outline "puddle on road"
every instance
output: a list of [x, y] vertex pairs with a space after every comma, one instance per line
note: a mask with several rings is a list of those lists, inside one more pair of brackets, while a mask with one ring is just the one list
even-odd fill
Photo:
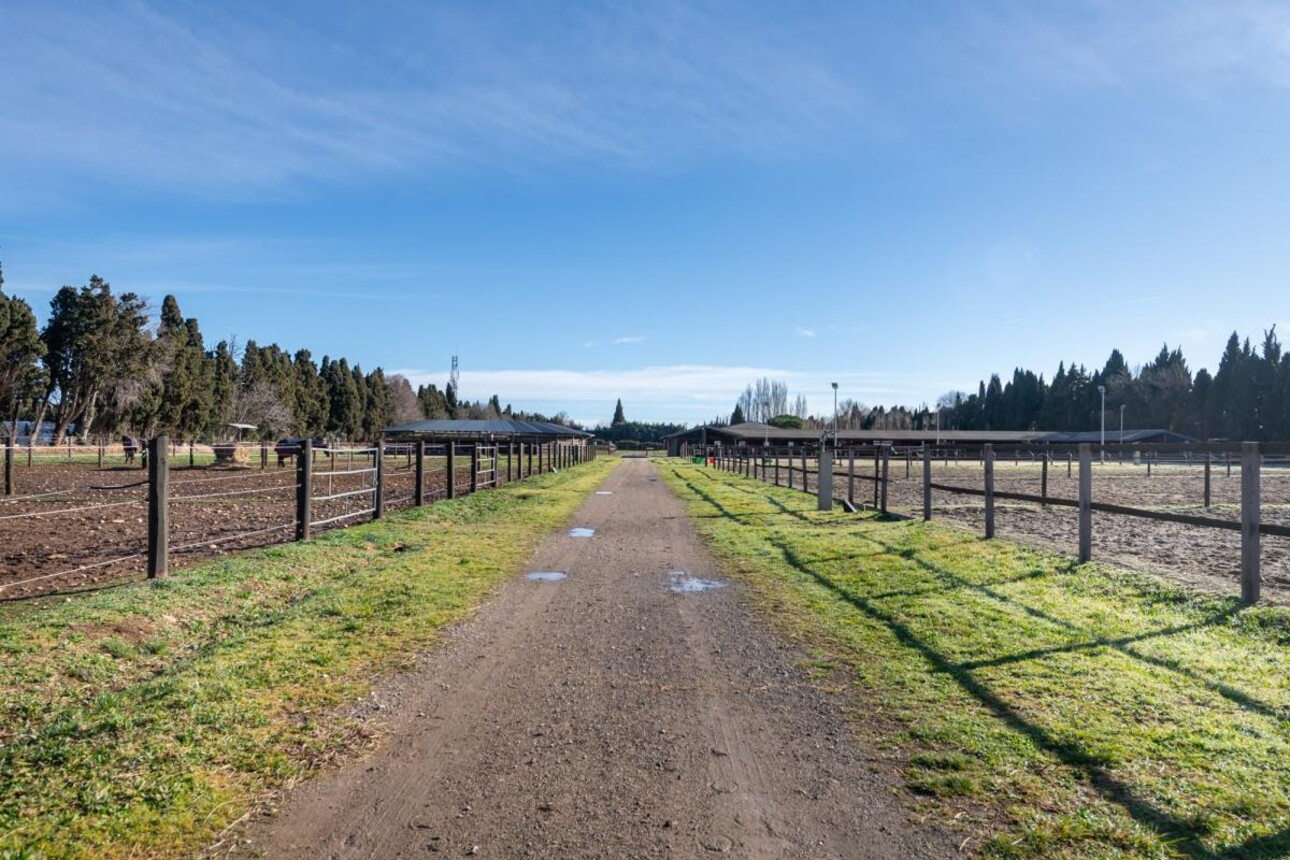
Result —
[[667, 574], [672, 580], [667, 589], [675, 593], [697, 593], [721, 588], [726, 586], [725, 582], [714, 580], [708, 580], [692, 577], [686, 571], [671, 571]]
[[526, 574], [525, 578], [532, 581], [551, 582], [563, 580], [567, 577], [566, 573], [558, 571], [537, 571]]
[[594, 494], [604, 496], [613, 495], [613, 491], [596, 491]]
[[574, 538], [588, 538], [594, 536], [596, 532], [595, 528], [581, 527], [576, 527], [569, 530], [568, 535]]

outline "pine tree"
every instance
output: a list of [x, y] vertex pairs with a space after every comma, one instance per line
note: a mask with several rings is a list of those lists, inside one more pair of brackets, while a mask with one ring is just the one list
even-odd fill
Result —
[[745, 423], [745, 417], [742, 404], [737, 402], [730, 418], [730, 422], [731, 426]]
[[627, 423], [621, 398], [620, 397], [617, 401], [612, 420], [611, 421], [611, 426], [619, 426]]

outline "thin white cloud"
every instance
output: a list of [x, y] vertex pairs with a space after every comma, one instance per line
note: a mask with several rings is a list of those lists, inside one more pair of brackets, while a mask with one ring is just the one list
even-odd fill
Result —
[[82, 175], [231, 196], [280, 192], [298, 178], [356, 182], [374, 171], [481, 164], [519, 172], [554, 159], [612, 159], [650, 167], [709, 153], [794, 157], [847, 131], [864, 101], [832, 66], [813, 21], [744, 13], [733, 15], [687, 3], [657, 3], [642, 11], [629, 6], [583, 7], [553, 19], [544, 7], [456, 10], [442, 6], [382, 8], [363, 22], [320, 15], [302, 23], [268, 5], [264, 8], [108, 2], [72, 9], [40, 4], [3, 10], [7, 52], [0, 82], [0, 161], [16, 179], [35, 165], [70, 179]]
[[635, 344], [644, 342], [648, 339], [644, 336], [623, 336], [615, 338], [612, 342], [615, 344]]
[[800, 327], [795, 327], [794, 331], [797, 335], [805, 338], [812, 339], [817, 337], [817, 333], [815, 330], [798, 326]]
[[[510, 402], [517, 408], [548, 412], [565, 411], [571, 414], [604, 414], [607, 421], [617, 398], [621, 397], [630, 416], [640, 420], [703, 421], [718, 413], [728, 413], [745, 386], [764, 376], [787, 382], [791, 394], [803, 393], [811, 404], [823, 408], [832, 403], [831, 381], [839, 382], [841, 396], [868, 403], [918, 403], [924, 396], [920, 392], [951, 387], [946, 381], [913, 374], [869, 372], [819, 373], [750, 366], [694, 365], [665, 365], [622, 370], [467, 370], [461, 372], [461, 392], [469, 399], [484, 399], [496, 393], [503, 402]], [[412, 368], [391, 370], [408, 378], [413, 385], [432, 384], [442, 387], [446, 380], [443, 372]]]

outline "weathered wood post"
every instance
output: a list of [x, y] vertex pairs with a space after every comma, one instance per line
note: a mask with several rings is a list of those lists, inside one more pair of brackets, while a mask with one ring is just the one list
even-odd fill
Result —
[[1049, 454], [1045, 451], [1041, 465], [1041, 491], [1042, 507], [1046, 509], [1048, 506], [1048, 481], [1049, 459]]
[[423, 439], [415, 442], [415, 477], [414, 498], [413, 502], [415, 507], [420, 507], [424, 505], [424, 486], [426, 443]]
[[105, 445], [99, 444], [97, 452], [97, 466], [99, 470], [102, 470], [104, 461]]
[[879, 449], [875, 444], [873, 460], [873, 494], [872, 507], [876, 510], [879, 506], [879, 498], [880, 492], [879, 483], [880, 461], [880, 453]]
[[300, 450], [297, 455], [296, 522], [296, 540], [305, 540], [310, 538], [312, 514], [312, 472], [313, 462], [312, 439], [306, 439], [301, 442]]
[[509, 484], [513, 479], [513, 463], [515, 452], [515, 444], [513, 440], [508, 440], [507, 459], [507, 483]]
[[1078, 507], [1079, 517], [1078, 559], [1081, 564], [1091, 560], [1092, 519], [1092, 468], [1091, 445], [1087, 443], [1079, 444], [1079, 457], [1080, 465]]
[[801, 453], [802, 490], [804, 492], [809, 492], [808, 481], [807, 452], [805, 447], [803, 447]]
[[1207, 509], [1211, 507], [1211, 478], [1212, 452], [1206, 450], [1204, 466], [1204, 475], [1203, 506]]
[[910, 479], [911, 475], [912, 461], [912, 451], [907, 449], [905, 457], [906, 472], [905, 477], [906, 480]]
[[931, 477], [932, 471], [931, 452], [928, 445], [925, 441], [922, 445], [923, 487], [923, 520], [929, 522], [932, 518], [932, 508]]
[[492, 449], [492, 485], [495, 490], [499, 485], [499, 465], [500, 447], [496, 442]]
[[5, 496], [13, 496], [13, 446], [10, 444], [6, 444], [4, 450], [4, 492]]
[[188, 443], [188, 451], [189, 467], [191, 468], [195, 467], [195, 442], [191, 440]]
[[453, 500], [456, 496], [455, 465], [455, 442], [450, 440], [445, 444], [446, 462], [446, 498]]
[[267, 441], [262, 441], [260, 445], [260, 463], [262, 471], [267, 469], [268, 459], [268, 445]]
[[[534, 448], [537, 446], [533, 443], [528, 443], [527, 448], [527, 465], [524, 477], [531, 477], [534, 472]], [[523, 459], [525, 444], [521, 441], [522, 457]]]
[[848, 502], [854, 509], [855, 501], [855, 454], [854, 447], [848, 448]]
[[994, 466], [995, 458], [993, 444], [987, 443], [982, 446], [982, 457], [984, 472], [985, 528], [985, 539], [992, 539], [995, 535], [994, 484]]
[[1069, 450], [1067, 453], [1068, 479], [1072, 476], [1072, 454]]
[[833, 506], [832, 451], [826, 445], [821, 444], [817, 462], [817, 510], [822, 511], [831, 511]]
[[780, 485], [780, 460], [779, 451], [776, 449], [774, 453], [774, 485], [779, 488]]
[[470, 453], [470, 493], [474, 494], [479, 490], [479, 444], [476, 442], [471, 444]]
[[889, 477], [890, 455], [890, 446], [884, 446], [882, 456], [881, 490], [880, 505], [880, 511], [885, 515], [888, 511], [888, 491]]
[[378, 520], [383, 517], [385, 496], [384, 491], [384, 444], [378, 440], [374, 452], [374, 490], [373, 519]]
[[149, 444], [148, 485], [148, 554], [147, 575], [150, 580], [165, 577], [168, 572], [168, 473], [169, 446], [167, 437], [163, 435], [152, 439]]
[[1258, 443], [1247, 442], [1242, 444], [1241, 459], [1241, 530], [1242, 545], [1241, 592], [1243, 602], [1252, 604], [1259, 600], [1261, 584], [1261, 538], [1260, 534], [1261, 506], [1260, 478], [1261, 466], [1260, 448]]

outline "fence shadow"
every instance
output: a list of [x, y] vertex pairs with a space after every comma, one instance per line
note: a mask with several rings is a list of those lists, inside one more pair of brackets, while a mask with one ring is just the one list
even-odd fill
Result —
[[906, 624], [874, 603], [872, 599], [857, 595], [802, 560], [788, 543], [774, 539], [773, 544], [789, 565], [832, 592], [871, 620], [885, 626], [902, 645], [917, 652], [937, 671], [953, 679], [960, 689], [972, 697], [1010, 729], [1025, 736], [1034, 744], [1067, 766], [1082, 773], [1088, 782], [1103, 798], [1126, 811], [1133, 819], [1155, 831], [1186, 857], [1207, 860], [1217, 860], [1221, 856], [1210, 851], [1200, 840], [1201, 834], [1196, 826], [1180, 820], [1135, 794], [1131, 787], [1108, 772], [1101, 762], [1075, 744], [1054, 735], [1042, 727], [1030, 722], [972, 674], [971, 670], [943, 655]]

